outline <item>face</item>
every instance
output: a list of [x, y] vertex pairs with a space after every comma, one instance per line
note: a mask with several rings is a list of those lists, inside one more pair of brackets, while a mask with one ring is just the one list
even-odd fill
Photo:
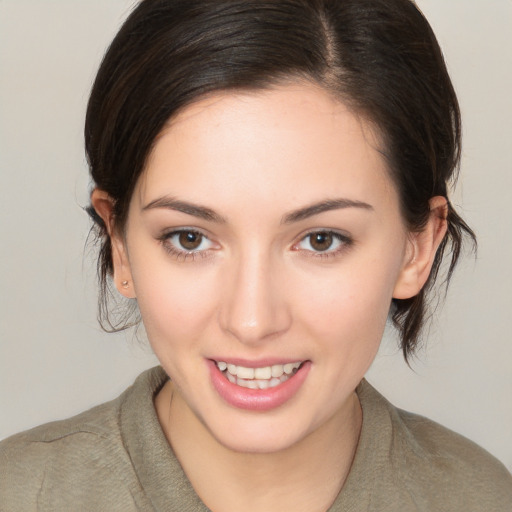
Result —
[[260, 92], [220, 93], [186, 108], [166, 128], [157, 141], [145, 171], [139, 181], [131, 201], [124, 239], [120, 241], [115, 274], [131, 281], [152, 348], [171, 379], [180, 398], [219, 443], [234, 450], [270, 452], [290, 447], [342, 413], [377, 352], [393, 295], [400, 295], [401, 280], [410, 252], [410, 242], [400, 214], [397, 194], [378, 149], [379, 141], [368, 125], [320, 88], [300, 84], [282, 86]]

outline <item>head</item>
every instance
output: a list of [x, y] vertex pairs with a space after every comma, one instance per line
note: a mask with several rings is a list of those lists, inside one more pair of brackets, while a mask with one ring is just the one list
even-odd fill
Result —
[[[275, 450], [287, 446], [324, 425], [348, 404], [348, 397], [373, 361], [389, 314], [397, 327], [406, 359], [414, 350], [424, 321], [427, 298], [447, 248], [451, 250], [449, 276], [458, 260], [463, 232], [473, 235], [448, 200], [448, 185], [455, 179], [460, 153], [460, 118], [456, 97], [434, 35], [424, 17], [410, 0], [232, 0], [213, 2], [202, 0], [143, 0], [129, 16], [105, 56], [91, 93], [85, 131], [87, 155], [94, 184], [91, 213], [97, 222], [101, 247], [99, 263], [104, 321], [108, 321], [107, 291], [111, 281], [122, 297], [135, 299], [153, 349], [191, 409], [221, 442], [240, 450]], [[229, 387], [223, 359], [251, 374], [251, 368], [300, 364], [298, 373], [269, 396]]]
[[[381, 155], [397, 195], [403, 224], [410, 234], [422, 232], [432, 214], [432, 197], [446, 198], [445, 206], [435, 210], [446, 222], [446, 234], [440, 242], [425, 282], [415, 294], [403, 293], [393, 297], [389, 312], [399, 332], [404, 356], [409, 357], [416, 347], [425, 318], [428, 293], [436, 280], [443, 257], [449, 252], [449, 278], [458, 260], [464, 233], [474, 235], [453, 208], [448, 198], [448, 186], [455, 181], [460, 155], [460, 116], [456, 97], [438, 45], [429, 25], [411, 0], [267, 0], [249, 1], [143, 0], [131, 14], [110, 46], [99, 71], [90, 97], [85, 128], [86, 149], [93, 182], [111, 201], [111, 229], [92, 207], [91, 212], [97, 222], [101, 247], [99, 265], [102, 299], [101, 317], [104, 325], [109, 325], [108, 282], [114, 271], [111, 235], [124, 233], [134, 192], [144, 173], [153, 150], [164, 129], [186, 109], [206, 98], [221, 94], [257, 93], [292, 84], [310, 84], [344, 105], [373, 134], [376, 148]], [[109, 327], [122, 328], [130, 323], [124, 320]]]

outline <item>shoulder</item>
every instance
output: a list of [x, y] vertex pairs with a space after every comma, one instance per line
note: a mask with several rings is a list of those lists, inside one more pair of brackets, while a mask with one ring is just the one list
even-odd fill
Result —
[[0, 442], [0, 459], [3, 464], [9, 463], [16, 467], [21, 465], [22, 460], [35, 459], [42, 456], [46, 457], [50, 455], [58, 457], [72, 450], [72, 455], [78, 457], [90, 452], [81, 452], [78, 447], [92, 448], [113, 438], [119, 430], [116, 420], [116, 415], [119, 399], [98, 406], [69, 419], [48, 423], [12, 436]]
[[[512, 476], [501, 462], [475, 443], [464, 437], [424, 417], [404, 411], [396, 409], [396, 442], [401, 444], [400, 452], [407, 456], [413, 468], [429, 482], [435, 485], [439, 494], [457, 496], [458, 503], [466, 503], [466, 510], [512, 510]], [[414, 488], [414, 481], [409, 484]]]
[[501, 462], [475, 443], [427, 418], [396, 408], [370, 387], [367, 391], [371, 402], [385, 412], [388, 419], [389, 437], [389, 464], [393, 469], [393, 485], [416, 503], [423, 503], [425, 508], [419, 506], [417, 510], [466, 510], [488, 512], [493, 511], [512, 510], [512, 476]]
[[117, 403], [110, 402], [67, 420], [53, 422], [13, 436], [0, 443], [0, 500], [9, 510], [46, 509], [45, 503], [50, 501], [49, 496], [53, 489], [59, 489], [59, 494], [75, 495], [78, 489], [84, 490], [84, 484], [88, 487], [98, 482], [112, 481], [115, 460], [122, 457], [122, 449], [116, 417]]
[[109, 510], [132, 510], [134, 496], [140, 493], [137, 480], [133, 472], [130, 458], [124, 446], [121, 410], [128, 397], [136, 392], [137, 382], [115, 400], [100, 405], [69, 419], [49, 423], [15, 435], [0, 442], [0, 502], [8, 511], [35, 509], [42, 510], [64, 510], [68, 504], [87, 503], [88, 508], [105, 510], [105, 497], [113, 502], [109, 505]]

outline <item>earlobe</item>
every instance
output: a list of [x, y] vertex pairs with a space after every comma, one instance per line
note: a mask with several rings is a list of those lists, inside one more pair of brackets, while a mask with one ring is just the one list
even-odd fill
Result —
[[430, 216], [423, 230], [419, 232], [411, 232], [409, 235], [408, 245], [404, 260], [404, 263], [398, 278], [394, 289], [393, 298], [400, 299], [406, 299], [411, 298], [419, 293], [427, 281], [432, 267], [437, 250], [445, 235], [447, 230], [447, 219], [448, 207], [446, 198], [441, 196], [436, 196], [430, 199]]
[[136, 298], [125, 241], [117, 228], [116, 230], [114, 211], [114, 201], [105, 191], [95, 188], [91, 195], [91, 203], [96, 212], [102, 219], [110, 239], [113, 268], [113, 280], [116, 287], [120, 294], [127, 298]]

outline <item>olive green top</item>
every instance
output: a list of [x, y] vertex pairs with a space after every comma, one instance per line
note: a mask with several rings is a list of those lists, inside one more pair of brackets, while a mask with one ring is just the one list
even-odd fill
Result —
[[[99, 406], [70, 419], [51, 423], [11, 437], [0, 443], [0, 512], [32, 511], [146, 511], [203, 512], [208, 510], [195, 493], [161, 430], [153, 404], [153, 398], [167, 379], [163, 370], [159, 367], [146, 371], [117, 399]], [[512, 511], [512, 477], [501, 463], [472, 442], [422, 417], [399, 410], [387, 401], [363, 379], [357, 390], [363, 409], [363, 425], [357, 452], [347, 481], [329, 512], [363, 512], [451, 511], [474, 512]]]

